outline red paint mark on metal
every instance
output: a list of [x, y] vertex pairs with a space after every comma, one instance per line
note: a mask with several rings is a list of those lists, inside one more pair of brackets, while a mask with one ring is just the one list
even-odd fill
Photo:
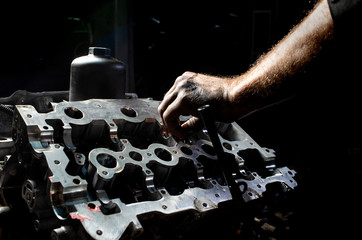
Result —
[[85, 220], [93, 220], [93, 219], [87, 216], [83, 216], [78, 213], [79, 212], [73, 212], [75, 213], [71, 213], [69, 214], [72, 219], [77, 219], [81, 221], [82, 222]]

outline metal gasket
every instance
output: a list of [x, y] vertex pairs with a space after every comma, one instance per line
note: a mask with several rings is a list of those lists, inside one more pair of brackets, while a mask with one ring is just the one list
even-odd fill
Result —
[[[150, 214], [156, 212], [166, 215], [187, 211], [195, 211], [201, 213], [217, 208], [220, 203], [233, 200], [229, 189], [220, 178], [216, 156], [206, 131], [197, 132], [182, 141], [163, 134], [161, 120], [157, 111], [158, 101], [139, 99], [125, 100], [90, 100], [78, 102], [69, 102], [53, 103], [53, 111], [46, 113], [38, 113], [33, 106], [25, 105], [16, 105], [15, 118], [20, 122], [15, 139], [16, 144], [23, 144], [26, 138], [35, 158], [43, 161], [48, 169], [47, 183], [53, 211], [59, 220], [73, 219], [80, 222], [86, 232], [94, 239], [119, 239], [128, 228], [135, 236], [142, 232], [142, 226], [138, 219], [139, 215]], [[217, 126], [220, 140], [227, 155], [234, 159], [233, 174], [244, 200], [249, 201], [261, 197], [268, 183], [280, 182], [289, 189], [293, 189], [297, 185], [293, 178], [296, 172], [287, 168], [276, 168], [274, 150], [260, 147], [242, 128], [235, 123], [228, 124], [218, 123]], [[243, 152], [250, 150], [255, 151], [260, 159], [260, 168], [250, 170]], [[35, 202], [29, 202], [30, 212], [34, 209]], [[26, 190], [23, 195], [24, 201], [26, 197]], [[262, 173], [257, 172], [262, 169]]]

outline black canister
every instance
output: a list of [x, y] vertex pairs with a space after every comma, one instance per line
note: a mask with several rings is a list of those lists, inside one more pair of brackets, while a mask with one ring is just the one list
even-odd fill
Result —
[[126, 70], [124, 64], [110, 55], [110, 49], [98, 47], [89, 47], [89, 54], [86, 56], [79, 57], [73, 60], [71, 64], [70, 77], [70, 86], [69, 101], [78, 101], [90, 99], [119, 99], [125, 97], [125, 92]]

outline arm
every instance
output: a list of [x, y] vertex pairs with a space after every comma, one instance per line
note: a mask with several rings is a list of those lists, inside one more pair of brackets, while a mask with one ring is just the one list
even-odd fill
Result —
[[[173, 86], [166, 94], [159, 107], [160, 114], [165, 125], [170, 132], [178, 137], [182, 137], [197, 126], [200, 121], [197, 117], [197, 108], [205, 104], [212, 104], [216, 110], [215, 115], [217, 120], [230, 122], [238, 119], [254, 111], [276, 102], [280, 96], [285, 95], [283, 91], [285, 85], [292, 80], [292, 76], [301, 71], [321, 50], [323, 45], [333, 34], [334, 25], [330, 12], [327, 0], [320, 0], [316, 5], [313, 10], [276, 45], [267, 53], [259, 58], [257, 62], [245, 73], [239, 76], [231, 78], [223, 78], [188, 72], [177, 78]], [[195, 116], [180, 126], [179, 119], [179, 115], [191, 115]]]

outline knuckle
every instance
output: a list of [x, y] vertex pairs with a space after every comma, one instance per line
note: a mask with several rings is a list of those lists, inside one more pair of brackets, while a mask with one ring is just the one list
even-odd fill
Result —
[[181, 75], [178, 77], [177, 77], [175, 82], [178, 83], [192, 80], [197, 75], [196, 73], [187, 71], [188, 72], [185, 72]]
[[194, 77], [192, 76], [196, 75], [196, 73], [188, 71], [187, 71], [183, 73], [182, 76], [189, 77]]

